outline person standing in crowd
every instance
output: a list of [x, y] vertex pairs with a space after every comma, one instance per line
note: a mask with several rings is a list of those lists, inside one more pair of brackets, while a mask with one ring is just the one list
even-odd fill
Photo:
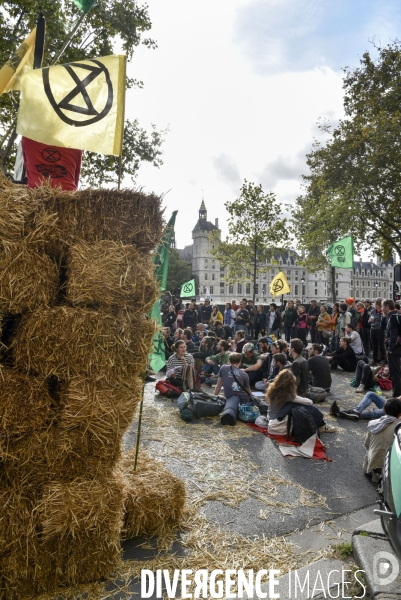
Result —
[[249, 318], [249, 313], [245, 307], [245, 301], [241, 300], [239, 309], [237, 310], [235, 318], [235, 326], [234, 324], [235, 331], [242, 330], [246, 331], [245, 332], [247, 336], [248, 332]]
[[186, 328], [190, 328], [194, 330], [198, 322], [198, 313], [195, 308], [195, 303], [191, 301], [189, 308], [189, 309], [185, 310], [183, 314], [183, 326], [186, 330]]
[[292, 300], [290, 300], [284, 312], [283, 322], [284, 324], [285, 340], [289, 343], [292, 338], [295, 338], [296, 334], [297, 311]]
[[200, 307], [200, 321], [205, 324], [209, 324], [213, 310], [209, 299], [207, 297], [204, 302], [203, 306]]
[[319, 342], [318, 337], [317, 320], [320, 314], [320, 309], [317, 304], [316, 300], [312, 299], [310, 303], [310, 307], [308, 311], [308, 323], [310, 327], [310, 331], [311, 339], [312, 343]]
[[238, 306], [235, 299], [232, 299], [231, 302], [231, 306], [235, 313], [239, 308], [239, 304]]
[[386, 299], [383, 303], [383, 312], [387, 318], [386, 337], [386, 342], [388, 363], [393, 390], [393, 398], [398, 398], [401, 394], [401, 318], [397, 310], [396, 311], [394, 301], [390, 299]]
[[169, 307], [169, 311], [167, 314], [165, 321], [165, 326], [170, 328], [171, 333], [175, 333], [174, 332], [177, 327], [177, 315], [175, 311], [174, 306], [172, 303]]
[[331, 326], [331, 320], [330, 316], [327, 311], [327, 306], [323, 304], [320, 308], [320, 313], [317, 320], [317, 326], [319, 338], [319, 343], [323, 345], [327, 344], [328, 340], [330, 336]]
[[371, 340], [373, 355], [373, 360], [370, 366], [376, 366], [381, 361], [385, 361], [386, 355], [384, 344], [384, 340], [385, 336], [382, 327], [382, 321], [384, 318], [382, 307], [381, 299], [377, 299], [375, 303], [375, 308], [371, 312], [369, 320], [371, 331]]
[[231, 303], [227, 302], [225, 306], [224, 317], [224, 325], [228, 327], [232, 328], [235, 322], [235, 312], [233, 308], [232, 307]]
[[298, 314], [296, 323], [297, 329], [297, 336], [303, 343], [305, 348], [307, 344], [308, 320], [308, 316], [303, 305], [299, 304], [298, 307]]
[[351, 315], [348, 311], [348, 305], [344, 302], [345, 303], [340, 303], [339, 308], [339, 316], [337, 321], [336, 330], [336, 334], [339, 340], [343, 335], [344, 337], [345, 329], [346, 325], [350, 324], [351, 320]]
[[337, 331], [337, 324], [340, 314], [339, 305], [340, 304], [336, 302], [333, 306], [333, 309], [331, 317], [331, 325], [332, 337], [330, 343], [330, 351], [334, 351], [338, 349], [338, 343], [339, 339]]
[[323, 346], [322, 344], [313, 343], [309, 349], [309, 355], [308, 364], [309, 370], [312, 375], [312, 386], [322, 388], [329, 392], [331, 387], [332, 381], [330, 365], [327, 357], [322, 356]]
[[213, 308], [210, 319], [210, 323], [215, 326], [218, 321], [222, 323], [223, 323], [223, 316], [221, 312], [219, 310], [218, 305], [213, 305]]
[[162, 323], [167, 326], [166, 323], [167, 316], [169, 312], [169, 308], [171, 303], [170, 298], [167, 294], [163, 294], [162, 301], [160, 307], [160, 311], [162, 315]]
[[270, 303], [270, 310], [267, 314], [267, 321], [268, 335], [274, 335], [278, 340], [279, 336], [279, 332], [281, 325], [281, 319], [280, 314], [277, 309], [277, 305], [274, 303]]
[[254, 321], [254, 330], [255, 338], [260, 337], [258, 335], [265, 336], [266, 330], [266, 326], [267, 316], [264, 310], [263, 305], [258, 305], [257, 310]]
[[290, 340], [289, 354], [293, 359], [291, 367], [292, 372], [296, 378], [297, 394], [303, 396], [307, 393], [309, 385], [308, 381], [309, 369], [308, 361], [301, 355], [304, 347], [302, 341], [297, 338]]
[[256, 309], [254, 305], [252, 300], [245, 300], [246, 304], [246, 310], [248, 311], [249, 315], [249, 333], [253, 338], [254, 336], [254, 324], [256, 312]]
[[361, 329], [361, 333], [365, 354], [369, 356], [371, 349], [371, 328], [370, 324], [371, 304], [370, 300], [364, 300], [364, 312], [362, 316]]

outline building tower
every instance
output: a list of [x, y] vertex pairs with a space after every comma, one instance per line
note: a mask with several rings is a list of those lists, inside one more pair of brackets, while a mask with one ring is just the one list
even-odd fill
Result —
[[209, 234], [214, 230], [219, 230], [218, 225], [218, 219], [216, 219], [214, 224], [207, 220], [207, 210], [203, 198], [199, 211], [199, 218], [192, 232], [193, 246], [192, 271], [197, 281], [200, 296], [206, 294], [206, 288], [210, 288], [210, 292], [211, 296], [218, 296], [220, 292], [219, 288], [220, 276], [219, 265], [211, 255], [212, 246], [209, 241]]

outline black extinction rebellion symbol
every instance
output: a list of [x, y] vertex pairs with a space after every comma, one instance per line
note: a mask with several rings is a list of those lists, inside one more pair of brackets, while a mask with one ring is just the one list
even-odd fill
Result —
[[[51, 105], [60, 119], [71, 126], [81, 127], [90, 125], [103, 119], [109, 112], [113, 104], [113, 88], [108, 69], [100, 61], [94, 60], [89, 60], [94, 65], [82, 63], [72, 63], [61, 65], [69, 75], [75, 84], [65, 96], [61, 100], [57, 102], [54, 96], [51, 86], [49, 72], [50, 67], [44, 68], [42, 72], [45, 93]], [[91, 91], [90, 86], [91, 82], [102, 75], [103, 73], [107, 86], [107, 95], [105, 104], [100, 111], [95, 108], [98, 90], [98, 86], [94, 85]], [[85, 120], [74, 120], [67, 116], [64, 111], [88, 116], [89, 118]], [[71, 101], [79, 95], [82, 96], [85, 106], [71, 103]], [[89, 74], [81, 80], [75, 69], [89, 71]]]
[[279, 293], [284, 287], [284, 283], [282, 279], [278, 278], [280, 279], [277, 279], [273, 282], [272, 289], [275, 293]]
[[186, 283], [183, 287], [183, 290], [182, 290], [185, 294], [189, 294], [193, 292], [193, 284], [191, 281], [190, 283]]
[[41, 153], [42, 158], [46, 161], [49, 162], [58, 162], [61, 158], [61, 154], [57, 148], [54, 148], [48, 147], [44, 149], [43, 149]]
[[337, 258], [338, 262], [345, 262], [345, 247], [342, 245], [337, 245], [334, 250], [335, 254]]

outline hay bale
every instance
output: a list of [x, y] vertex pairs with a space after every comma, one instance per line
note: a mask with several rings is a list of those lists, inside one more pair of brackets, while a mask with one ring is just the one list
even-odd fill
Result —
[[140, 253], [148, 253], [156, 247], [160, 240], [163, 228], [163, 223], [161, 205], [161, 198], [151, 194], [147, 195], [138, 190], [126, 189], [119, 191], [115, 189], [93, 189], [89, 188], [75, 192], [67, 192], [50, 190], [48, 186], [41, 186], [36, 192], [41, 198], [47, 214], [58, 214], [57, 235], [60, 240], [69, 245], [80, 239], [91, 243], [103, 240], [110, 240], [124, 244], [133, 244]]
[[125, 477], [127, 489], [123, 535], [126, 539], [142, 535], [148, 536], [159, 535], [179, 526], [186, 499], [186, 489], [183, 481], [171, 473], [157, 461], [149, 457], [141, 450], [138, 459], [137, 470], [133, 471], [134, 465], [135, 449], [123, 453], [120, 467]]
[[56, 301], [59, 285], [59, 272], [57, 266], [43, 251], [41, 243], [27, 238], [18, 242], [0, 242], [0, 311], [4, 313], [21, 313], [29, 310], [33, 310], [41, 306], [47, 306], [52, 304]]
[[67, 300], [75, 305], [94, 305], [105, 306], [116, 305], [121, 308], [146, 312], [151, 309], [159, 292], [159, 288], [154, 278], [154, 267], [150, 256], [143, 256], [134, 246], [106, 240], [89, 244], [81, 241], [70, 247], [67, 259]]
[[57, 417], [57, 406], [49, 394], [47, 382], [43, 377], [34, 378], [19, 372], [15, 369], [5, 367], [0, 365], [0, 448], [0, 452], [4, 452], [8, 442], [13, 439], [29, 438], [38, 431], [47, 430]]
[[20, 590], [18, 598], [31, 597], [39, 593], [50, 592], [62, 586], [93, 582], [109, 577], [114, 569], [120, 564], [121, 556], [120, 533], [122, 523], [124, 499], [126, 493], [125, 482], [120, 473], [116, 472], [107, 478], [101, 477], [95, 481], [79, 479], [68, 484], [52, 483], [42, 488], [40, 494], [33, 496], [14, 488], [0, 493], [0, 538], [3, 542], [0, 560], [1, 579], [10, 595], [3, 594], [4, 598], [13, 598], [11, 591]]
[[0, 239], [13, 241], [17, 241], [23, 238], [26, 232], [26, 224], [35, 206], [30, 193], [27, 187], [13, 184], [1, 170], [0, 175]]
[[23, 317], [12, 344], [16, 366], [23, 370], [33, 371], [45, 377], [55, 376], [61, 379], [69, 380], [75, 376], [102, 376], [109, 381], [123, 381], [128, 383], [144, 371], [155, 328], [154, 322], [144, 317], [133, 319], [128, 311], [108, 312], [104, 310], [97, 311], [61, 306], [37, 311]]

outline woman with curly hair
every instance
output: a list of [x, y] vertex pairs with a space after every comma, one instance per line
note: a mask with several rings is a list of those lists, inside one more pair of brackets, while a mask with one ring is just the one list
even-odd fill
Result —
[[268, 414], [269, 421], [268, 428], [268, 433], [282, 435], [287, 432], [287, 416], [281, 418], [280, 413], [285, 406], [290, 403], [303, 404], [316, 420], [320, 432], [333, 432], [337, 430], [335, 427], [325, 424], [322, 413], [314, 406], [312, 400], [296, 395], [296, 380], [291, 370], [285, 369], [278, 374], [273, 383], [269, 386], [266, 396], [269, 407]]

